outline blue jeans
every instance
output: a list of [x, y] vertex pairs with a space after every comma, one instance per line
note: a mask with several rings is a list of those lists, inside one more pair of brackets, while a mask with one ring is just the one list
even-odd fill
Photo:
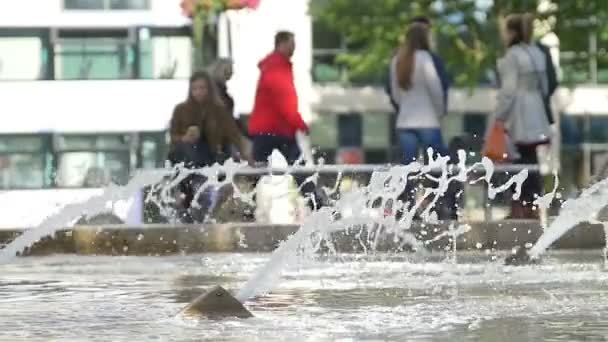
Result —
[[[418, 156], [419, 147], [423, 149], [425, 161], [427, 159], [427, 155], [426, 151], [429, 147], [433, 149], [435, 156], [439, 155], [444, 156], [450, 154], [443, 142], [440, 128], [416, 128], [414, 129], [398, 129], [397, 133], [400, 145], [403, 155], [403, 163], [408, 164], [416, 160]], [[407, 204], [405, 209], [409, 210], [414, 205], [416, 188], [415, 183], [409, 179], [403, 193], [397, 198]], [[437, 203], [439, 208], [447, 206], [453, 208], [455, 203], [452, 203], [441, 198]], [[440, 210], [440, 218], [446, 218], [453, 215], [449, 213], [443, 214]], [[453, 199], [451, 195], [446, 195], [446, 198]]]
[[448, 151], [443, 142], [440, 128], [413, 128], [411, 129], [399, 129], [397, 130], [400, 145], [403, 155], [403, 163], [408, 164], [417, 159], [419, 148], [422, 148], [426, 159], [426, 151], [430, 146], [436, 155], [438, 154], [442, 156], [448, 155]]

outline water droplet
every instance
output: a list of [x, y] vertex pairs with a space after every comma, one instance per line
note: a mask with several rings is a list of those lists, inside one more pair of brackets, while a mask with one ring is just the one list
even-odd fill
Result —
[[141, 233], [137, 235], [137, 240], [140, 241], [144, 238], [144, 235]]
[[475, 246], [477, 249], [481, 249], [483, 247], [482, 243], [478, 242], [478, 244], [477, 242]]

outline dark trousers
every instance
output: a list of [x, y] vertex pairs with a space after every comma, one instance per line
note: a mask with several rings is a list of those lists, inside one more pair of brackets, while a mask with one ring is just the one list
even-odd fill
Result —
[[[524, 201], [529, 207], [534, 201], [536, 195], [540, 196], [543, 188], [541, 175], [537, 172], [530, 172], [527, 178], [522, 184], [520, 200], [523, 204]], [[517, 145], [517, 149], [521, 157], [514, 163], [519, 164], [531, 164], [535, 165], [538, 164], [538, 158], [536, 150], [538, 145], [534, 144], [535, 145]]]
[[198, 168], [214, 164], [213, 163], [213, 159], [209, 148], [206, 143], [202, 142], [192, 144], [181, 142], [173, 144], [169, 153], [168, 160], [174, 165], [181, 163], [184, 163], [187, 168]]
[[[178, 142], [172, 146], [171, 150], [169, 153], [168, 160], [174, 165], [182, 163], [188, 168], [198, 168], [210, 165], [214, 162], [207, 144], [203, 142], [192, 144]], [[183, 205], [186, 210], [190, 208], [196, 192], [199, 186], [204, 183], [205, 180], [203, 176], [192, 174], [187, 177], [178, 185], [179, 191], [183, 193], [185, 197]]]
[[[253, 157], [256, 163], [267, 163], [270, 156], [275, 149], [279, 151], [291, 166], [299, 159], [301, 153], [295, 139], [286, 137], [271, 135], [252, 135], [253, 145]], [[317, 191], [316, 186], [312, 181], [305, 181], [310, 175], [294, 175], [294, 178], [300, 189], [301, 194], [309, 199], [309, 205], [313, 210], [322, 206], [326, 205], [325, 200]]]

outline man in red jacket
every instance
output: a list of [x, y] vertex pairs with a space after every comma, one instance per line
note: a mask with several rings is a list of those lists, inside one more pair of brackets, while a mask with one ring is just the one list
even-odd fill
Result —
[[[301, 152], [295, 139], [296, 131], [308, 133], [308, 126], [303, 120], [298, 110], [298, 100], [295, 86], [291, 59], [295, 50], [295, 38], [293, 32], [281, 31], [275, 35], [275, 50], [259, 63], [261, 73], [258, 83], [253, 111], [249, 120], [249, 132], [253, 141], [253, 158], [258, 163], [266, 163], [275, 149], [281, 152], [290, 164], [294, 164], [300, 156]], [[301, 185], [301, 190], [304, 195], [312, 195], [311, 205], [313, 209], [325, 204], [325, 199], [316, 188], [315, 184], [311, 182], [302, 185], [306, 178], [296, 177], [296, 181]]]

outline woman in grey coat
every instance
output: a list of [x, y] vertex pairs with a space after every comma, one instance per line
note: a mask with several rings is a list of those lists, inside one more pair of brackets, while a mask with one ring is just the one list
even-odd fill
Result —
[[[497, 105], [494, 114], [495, 120], [503, 122], [511, 139], [515, 144], [520, 157], [515, 162], [519, 164], [538, 164], [536, 148], [540, 145], [550, 143], [550, 125], [545, 112], [544, 99], [548, 91], [548, 83], [546, 73], [546, 61], [545, 56], [539, 48], [525, 39], [530, 37], [524, 33], [529, 29], [525, 27], [526, 22], [521, 15], [512, 15], [506, 21], [506, 34], [508, 49], [504, 57], [498, 61], [498, 69], [501, 81], [501, 85], [498, 92]], [[542, 189], [542, 180], [539, 174], [531, 172], [522, 187], [521, 199], [512, 203], [511, 218], [530, 218], [539, 217], [533, 205], [536, 195], [541, 195]]]

